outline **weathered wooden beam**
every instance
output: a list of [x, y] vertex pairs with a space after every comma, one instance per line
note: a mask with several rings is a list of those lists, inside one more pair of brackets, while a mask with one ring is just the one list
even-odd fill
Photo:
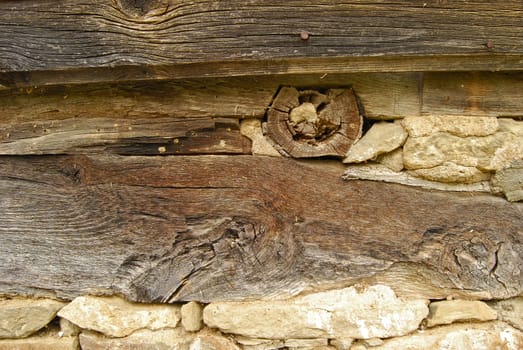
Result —
[[514, 72], [499, 73], [489, 72], [456, 72], [448, 73], [441, 72], [437, 73], [425, 73], [423, 79], [423, 96], [421, 113], [427, 115], [490, 116], [523, 117], [523, 99], [521, 95], [523, 88], [523, 74]]
[[272, 100], [280, 86], [292, 86], [304, 89], [326, 89], [334, 87], [352, 87], [360, 101], [366, 117], [372, 119], [386, 119], [425, 115], [517, 116], [523, 115], [523, 99], [519, 98], [523, 87], [523, 72], [501, 73], [482, 72], [468, 73], [365, 73], [343, 74], [309, 74], [224, 78], [216, 78], [147, 82], [132, 82], [123, 84], [93, 84], [66, 86], [62, 85], [0, 90], [0, 125], [4, 126], [29, 121], [44, 121], [77, 118], [170, 118], [206, 118], [210, 117], [263, 118]]
[[456, 295], [498, 299], [523, 293], [522, 265], [523, 261], [523, 206], [491, 195], [447, 193], [367, 181], [341, 181], [342, 167], [337, 163], [303, 163], [288, 159], [245, 156], [154, 157], [74, 156], [3, 157], [0, 161], [0, 293], [55, 294], [66, 299], [85, 293], [119, 293], [136, 301], [228, 300], [289, 295], [316, 286], [325, 288], [369, 280], [388, 281], [395, 289], [434, 298]]
[[134, 82], [124, 84], [88, 84], [84, 85], [31, 87], [0, 91], [0, 122], [13, 124], [22, 121], [39, 121], [75, 118], [156, 118], [160, 117], [183, 118], [233, 117], [238, 118], [250, 117], [262, 118], [278, 86], [278, 82], [271, 82], [266, 78], [256, 79], [231, 78], [227, 79], [209, 79], [174, 81]]
[[122, 84], [91, 84], [66, 86], [62, 85], [8, 89], [0, 92], [0, 123], [12, 125], [19, 122], [37, 120], [42, 121], [75, 118], [149, 118], [166, 117], [187, 118], [212, 117], [263, 118], [273, 98], [280, 86], [284, 85], [305, 88], [353, 87], [365, 108], [365, 115], [370, 118], [384, 118], [420, 115], [421, 73], [399, 73], [395, 74], [381, 73], [364, 73], [362, 74], [323, 74], [293, 75], [270, 77], [265, 76], [228, 78], [216, 78], [147, 82], [134, 82]]
[[276, 1], [223, 1], [215, 0], [191, 2], [149, 0], [137, 2], [128, 0], [52, 1], [11, 1], [0, 1], [0, 32], [7, 34], [0, 36], [0, 84], [6, 86], [21, 86], [62, 83], [191, 77], [318, 72], [464, 70], [523, 70], [523, 25], [521, 21], [522, 7], [517, 1], [490, 1], [444, 2], [433, 0], [414, 2], [405, 0], [387, 1], [343, 1], [323, 0], [312, 3], [294, 0], [283, 3]]
[[87, 153], [111, 153], [123, 155], [216, 154], [247, 154], [251, 152], [250, 141], [240, 134], [238, 120], [227, 118], [199, 118], [195, 119], [185, 118], [178, 119], [168, 118], [133, 119], [113, 118], [99, 118], [81, 119], [71, 118], [61, 120], [29, 121], [12, 124], [0, 124], [0, 155], [70, 154]]

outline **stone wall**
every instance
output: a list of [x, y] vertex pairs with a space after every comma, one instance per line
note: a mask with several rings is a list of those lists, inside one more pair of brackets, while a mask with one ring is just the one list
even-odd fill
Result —
[[308, 349], [312, 350], [379, 349], [521, 349], [523, 345], [523, 296], [500, 301], [407, 299], [398, 297], [390, 287], [383, 285], [357, 286], [303, 295], [286, 300], [237, 302], [217, 302], [204, 305], [194, 302], [179, 304], [133, 304], [117, 297], [81, 296], [68, 303], [50, 299], [3, 298], [0, 302], [0, 349], [49, 349], [60, 350], [85, 349], [144, 349], [231, 350]]
[[[215, 302], [205, 305], [195, 302], [180, 304], [134, 304], [117, 297], [83, 296], [70, 301], [3, 296], [0, 300], [0, 349], [163, 349], [212, 350], [231, 349], [258, 350], [281, 349], [427, 349], [523, 349], [523, 296], [502, 300], [460, 300], [449, 296], [446, 300], [431, 300], [409, 296], [399, 296], [386, 284], [348, 286], [343, 289], [320, 291], [280, 300], [259, 300], [239, 302]], [[373, 122], [351, 149], [343, 161], [347, 165], [344, 180], [363, 179], [393, 182], [442, 190], [503, 193], [509, 201], [521, 201], [523, 197], [523, 120], [504, 118], [461, 117], [435, 117], [429, 117]], [[261, 121], [252, 119], [242, 121], [241, 131], [253, 141], [253, 153], [259, 155], [280, 156], [264, 133]]]
[[[393, 182], [441, 190], [458, 191], [477, 191], [497, 193], [504, 193], [509, 201], [523, 201], [523, 121], [510, 118], [455, 116], [425, 116], [423, 117], [408, 117], [392, 121], [371, 121], [372, 125], [352, 147], [343, 161], [348, 165], [344, 178]], [[258, 120], [244, 120], [241, 127], [242, 133], [253, 141], [253, 154], [272, 156], [279, 156], [278, 152], [271, 146], [271, 141], [263, 132], [262, 123]]]

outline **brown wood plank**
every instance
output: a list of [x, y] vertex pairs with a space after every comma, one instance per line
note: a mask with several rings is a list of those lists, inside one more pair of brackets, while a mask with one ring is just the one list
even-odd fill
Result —
[[233, 117], [237, 118], [250, 117], [262, 118], [278, 86], [278, 82], [272, 82], [265, 78], [257, 84], [257, 79], [231, 78], [224, 79], [187, 80], [183, 81], [136, 82], [116, 85], [108, 84], [93, 84], [65, 86], [30, 87], [0, 91], [0, 121], [9, 123], [34, 120], [54, 120], [74, 118], [143, 118], [174, 117], [178, 118], [211, 117]]
[[[50, 1], [22, 1], [9, 0], [0, 2], [0, 46], [0, 84], [8, 86], [44, 84], [48, 81], [75, 82], [184, 77], [318, 72], [332, 72], [332, 64], [345, 71], [449, 70], [478, 69], [523, 69], [522, 16], [523, 8], [519, 2], [507, 0], [495, 2], [481, 0], [462, 2], [444, 2], [437, 0], [418, 2], [404, 0], [384, 1], [341, 1], [323, 0], [312, 3], [294, 0], [283, 3], [278, 1], [224, 1], [212, 0], [192, 2], [143, 0], [141, 8], [135, 8], [130, 0]], [[310, 33], [308, 41], [300, 38], [301, 30]]]
[[303, 89], [327, 89], [333, 87], [352, 87], [361, 102], [366, 117], [372, 119], [386, 119], [425, 115], [516, 116], [523, 116], [523, 100], [519, 97], [523, 88], [523, 73], [515, 72], [434, 72], [430, 73], [364, 73], [342, 74], [300, 74], [269, 76], [194, 79], [172, 81], [138, 82], [119, 84], [92, 84], [67, 86], [61, 85], [0, 90], [0, 124], [11, 124], [34, 120], [42, 121], [75, 118], [155, 118], [162, 117], [185, 118], [231, 117], [238, 118], [263, 118], [279, 86], [293, 86]]
[[240, 135], [238, 119], [216, 118], [178, 119], [170, 118], [132, 119], [110, 118], [102, 118], [78, 119], [73, 119], [38, 121], [30, 121], [12, 124], [0, 124], [0, 155], [68, 154], [89, 153], [98, 153], [103, 152], [124, 155], [215, 154], [250, 154], [250, 140]]
[[359, 74], [315, 74], [299, 75], [196, 79], [172, 81], [136, 82], [121, 84], [92, 84], [67, 86], [61, 85], [0, 90], [0, 124], [11, 124], [34, 120], [43, 121], [76, 118], [155, 118], [162, 117], [185, 118], [214, 117], [263, 118], [267, 109], [280, 85], [286, 85], [307, 88], [353, 87], [365, 109], [365, 115], [370, 118], [394, 118], [420, 114], [420, 73], [361, 73]]
[[156, 157], [78, 156], [4, 157], [0, 162], [0, 293], [55, 294], [66, 299], [85, 293], [120, 293], [133, 300], [170, 302], [180, 300], [239, 300], [244, 298], [283, 296], [318, 285], [325, 288], [369, 280], [386, 280], [388, 270], [398, 277], [395, 288], [408, 289], [410, 278], [423, 281], [425, 288], [416, 283], [416, 293], [439, 298], [449, 294], [500, 298], [521, 294], [523, 290], [522, 266], [523, 260], [523, 206], [491, 195], [447, 193], [410, 188], [405, 186], [365, 181], [341, 181], [342, 167], [338, 163], [298, 162], [289, 159], [243, 156]]
[[523, 74], [518, 72], [497, 73], [493, 72], [455, 72], [451, 73], [425, 73], [423, 81], [423, 88], [422, 115], [441, 115], [519, 117], [523, 117], [523, 100], [522, 96], [523, 86]]

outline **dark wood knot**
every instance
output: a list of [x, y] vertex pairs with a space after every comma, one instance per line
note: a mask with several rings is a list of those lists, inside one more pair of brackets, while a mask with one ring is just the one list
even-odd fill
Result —
[[169, 6], [172, 0], [117, 0], [120, 8], [124, 13], [131, 17], [142, 17], [152, 12], [158, 11], [160, 9], [164, 9]]
[[282, 87], [278, 93], [269, 109], [267, 116], [267, 134], [275, 143], [277, 148], [282, 154], [298, 158], [330, 156], [344, 157], [350, 148], [361, 135], [362, 121], [355, 95], [352, 89], [331, 89], [326, 91], [306, 90], [299, 91], [293, 87]]

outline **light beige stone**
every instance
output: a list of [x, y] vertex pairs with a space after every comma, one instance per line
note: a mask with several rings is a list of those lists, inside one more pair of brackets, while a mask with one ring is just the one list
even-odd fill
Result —
[[523, 201], [523, 158], [518, 160], [514, 161], [506, 168], [499, 170], [495, 174], [492, 179], [492, 183], [493, 187], [499, 191], [504, 193], [507, 199], [508, 200], [514, 202], [519, 201]]
[[266, 350], [279, 349], [284, 347], [284, 341], [282, 340], [268, 339], [252, 338], [240, 336], [235, 336], [235, 341], [242, 346], [243, 350]]
[[251, 150], [253, 155], [280, 156], [280, 154], [272, 145], [263, 134], [262, 130], [261, 121], [258, 119], [246, 119], [241, 121], [240, 128], [240, 133], [248, 138], [252, 141], [252, 146]]
[[320, 346], [313, 346], [295, 347], [286, 347], [286, 349], [291, 350], [336, 350], [336, 348], [332, 346], [328, 345], [324, 345]]
[[[244, 350], [274, 350], [281, 349], [285, 346], [280, 346], [265, 344], [260, 344], [258, 345], [243, 345], [242, 348]], [[275, 341], [274, 341], [275, 343], [277, 342]]]
[[199, 331], [203, 326], [203, 306], [197, 302], [192, 301], [188, 303], [181, 306], [181, 319], [182, 324], [186, 331]]
[[499, 125], [496, 117], [482, 117], [460, 116], [432, 116], [412, 117], [408, 116], [402, 120], [402, 124], [407, 131], [410, 137], [414, 137], [427, 136], [439, 132], [446, 132], [460, 137], [475, 136], [486, 136], [495, 133], [498, 129]]
[[328, 339], [314, 338], [316, 339], [286, 339], [284, 343], [284, 346], [291, 348], [310, 347], [315, 347], [324, 346], [328, 345]]
[[504, 321], [523, 332], [523, 297], [517, 297], [509, 299], [498, 301], [490, 304], [497, 310], [499, 318]]
[[431, 327], [446, 324], [450, 324], [455, 322], [472, 321], [489, 321], [497, 319], [497, 314], [495, 310], [490, 307], [485, 303], [481, 301], [463, 300], [445, 300], [443, 301], [432, 302], [429, 306], [429, 315], [427, 318], [427, 327]]
[[290, 121], [297, 124], [304, 121], [307, 122], [314, 123], [318, 121], [318, 117], [315, 105], [309, 102], [306, 102], [292, 109], [289, 116]]
[[57, 335], [47, 334], [43, 336], [33, 336], [21, 339], [4, 339], [0, 340], [0, 350], [78, 350], [79, 348], [78, 337], [60, 337]]
[[377, 162], [385, 166], [391, 170], [397, 172], [399, 172], [404, 169], [403, 158], [403, 148], [399, 148], [391, 152], [383, 154], [378, 157]]
[[188, 350], [241, 350], [239, 346], [234, 342], [232, 337], [221, 335], [216, 334], [209, 331], [204, 331], [196, 334], [190, 344]]
[[522, 136], [523, 136], [523, 120], [518, 121], [513, 119], [507, 118], [500, 118], [498, 119], [499, 127], [499, 131], [502, 131], [509, 132], [515, 135]]
[[354, 287], [311, 294], [284, 301], [222, 302], [211, 303], [204, 308], [204, 322], [210, 327], [217, 328], [224, 332], [257, 338], [278, 339], [301, 338], [365, 338], [398, 336], [415, 330], [428, 313], [427, 300], [400, 300], [389, 287], [380, 284], [361, 289]]
[[348, 152], [346, 158], [342, 161], [345, 163], [357, 163], [369, 160], [374, 159], [381, 154], [390, 152], [401, 146], [405, 141], [407, 137], [407, 133], [399, 123], [393, 123], [381, 122], [373, 125], [365, 134], [365, 135], [352, 146]]
[[463, 138], [445, 133], [439, 133], [424, 137], [409, 137], [405, 143], [403, 149], [403, 159], [405, 168], [412, 170], [433, 168], [449, 162], [466, 167], [475, 167], [483, 171], [492, 171], [501, 169], [507, 166], [515, 159], [520, 158], [523, 153], [523, 138], [508, 132], [497, 132], [495, 134], [483, 137], [471, 137]]
[[66, 303], [60, 301], [49, 299], [35, 299], [13, 298], [9, 299], [0, 300], [0, 338], [21, 338], [26, 337], [36, 332], [50, 323], [55, 317], [57, 313]]
[[59, 336], [75, 336], [79, 334], [80, 332], [80, 328], [73, 323], [64, 318], [60, 318], [59, 320], [60, 328]]
[[368, 349], [367, 345], [360, 341], [357, 342], [356, 342], [351, 346], [350, 350], [366, 350]]
[[126, 337], [118, 338], [108, 338], [96, 333], [88, 332], [82, 332], [79, 336], [80, 345], [82, 350], [125, 350], [129, 349], [152, 350], [168, 350], [175, 349], [177, 350], [188, 349], [192, 338], [187, 338], [185, 332], [179, 329], [167, 329], [155, 331], [145, 330], [138, 331]]
[[117, 297], [106, 297], [84, 296], [75, 299], [57, 314], [84, 329], [94, 330], [113, 337], [123, 337], [128, 335], [139, 329], [146, 329], [155, 330], [165, 328], [172, 328], [176, 327], [180, 319], [180, 307], [173, 305], [154, 305], [131, 303]]
[[366, 180], [379, 181], [402, 184], [410, 186], [446, 191], [471, 192], [491, 192], [490, 182], [486, 181], [471, 183], [447, 183], [427, 180], [417, 176], [411, 175], [410, 171], [396, 172], [380, 164], [358, 164], [347, 167], [343, 175], [343, 180], [354, 180], [359, 179]]
[[338, 350], [349, 350], [354, 341], [354, 339], [352, 338], [340, 338], [336, 339], [332, 339], [329, 343], [333, 346]]
[[372, 338], [370, 339], [362, 340], [361, 343], [366, 345], [368, 347], [373, 347], [378, 346], [383, 344], [383, 340], [380, 338]]
[[487, 322], [484, 323], [455, 324], [433, 328], [422, 331], [418, 331], [410, 335], [384, 340], [384, 344], [371, 348], [373, 350], [417, 350], [421, 349], [426, 350], [476, 350], [483, 349], [488, 350], [492, 349], [515, 350], [519, 350], [523, 348], [523, 333], [503, 323], [497, 322]]
[[468, 184], [490, 180], [491, 174], [480, 170], [475, 167], [462, 166], [451, 162], [445, 162], [444, 164], [426, 169], [418, 169], [409, 171], [409, 174], [431, 181], [450, 183], [459, 183]]
[[154, 331], [146, 330], [140, 330], [126, 337], [118, 338], [108, 338], [95, 333], [86, 332], [80, 333], [80, 344], [83, 350], [125, 350], [129, 349], [152, 350], [240, 350], [237, 344], [229, 337], [206, 330], [196, 333], [187, 333], [180, 328], [175, 329], [166, 329]]

